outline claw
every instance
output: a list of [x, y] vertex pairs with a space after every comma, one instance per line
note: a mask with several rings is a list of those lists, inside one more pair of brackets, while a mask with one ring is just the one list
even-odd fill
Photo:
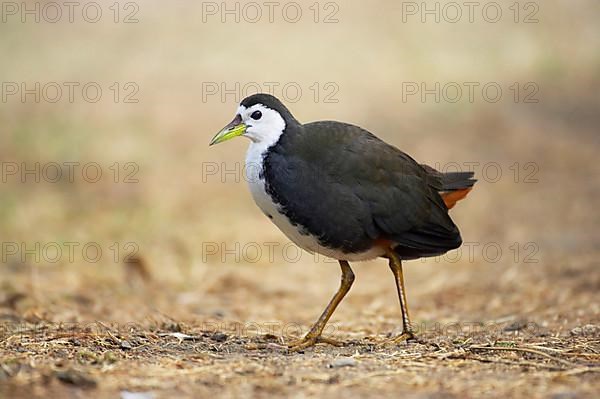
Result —
[[414, 333], [410, 332], [404, 332], [398, 336], [397, 336], [385, 341], [384, 344], [393, 344], [395, 345], [408, 341], [416, 340]]

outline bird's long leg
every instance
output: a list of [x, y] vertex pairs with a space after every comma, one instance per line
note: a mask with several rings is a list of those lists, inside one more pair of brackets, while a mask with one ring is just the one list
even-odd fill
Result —
[[326, 324], [339, 304], [350, 289], [354, 281], [355, 277], [353, 272], [348, 262], [340, 260], [339, 262], [341, 267], [342, 274], [340, 287], [327, 306], [317, 321], [312, 327], [305, 337], [297, 341], [288, 344], [290, 350], [298, 351], [314, 345], [320, 342], [336, 345], [341, 345], [335, 341], [320, 336]]
[[397, 343], [408, 339], [415, 338], [409, 316], [403, 273], [401, 260], [392, 249], [388, 249], [387, 254], [389, 261], [389, 265], [394, 275], [401, 309], [403, 326], [403, 331], [400, 336], [393, 338], [393, 341]]

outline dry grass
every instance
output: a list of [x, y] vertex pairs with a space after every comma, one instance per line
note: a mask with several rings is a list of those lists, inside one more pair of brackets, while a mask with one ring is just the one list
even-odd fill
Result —
[[[167, 332], [169, 327], [132, 328], [122, 333], [100, 324], [101, 332], [79, 327], [63, 328], [47, 323], [23, 324], [20, 332], [9, 335], [2, 345], [1, 378], [10, 382], [1, 389], [7, 397], [17, 394], [28, 396], [69, 396], [80, 390], [93, 390], [94, 397], [115, 397], [119, 391], [153, 392], [164, 398], [184, 394], [192, 396], [215, 393], [225, 396], [257, 396], [331, 393], [361, 395], [367, 394], [408, 395], [479, 396], [483, 394], [498, 396], [537, 396], [541, 394], [592, 396], [598, 390], [597, 375], [600, 371], [600, 336], [596, 325], [594, 331], [588, 326], [590, 336], [577, 335], [554, 337], [544, 334], [522, 337], [516, 332], [504, 333], [504, 340], [489, 343], [489, 334], [455, 335], [422, 334], [418, 341], [398, 346], [385, 346], [380, 339], [349, 340], [343, 349], [319, 347], [304, 354], [289, 354], [275, 336], [265, 335], [249, 337], [203, 331], [190, 326], [185, 330], [195, 335]], [[339, 358], [351, 358], [346, 367], [335, 367]]]
[[[114, 279], [82, 279], [75, 288], [58, 292], [36, 291], [43, 303], [23, 291], [4, 298], [1, 316], [4, 328], [0, 346], [2, 394], [32, 397], [75, 396], [82, 390], [97, 397], [116, 397], [121, 391], [144, 392], [158, 397], [214, 395], [227, 396], [314, 395], [351, 395], [475, 397], [482, 395], [532, 397], [552, 396], [593, 397], [599, 386], [600, 358], [600, 311], [597, 300], [597, 262], [591, 259], [557, 267], [558, 260], [545, 265], [542, 279], [533, 269], [518, 265], [518, 286], [512, 281], [498, 281], [492, 291], [492, 281], [483, 277], [465, 285], [460, 273], [477, 276], [475, 269], [486, 265], [437, 266], [446, 283], [430, 292], [429, 281], [417, 272], [429, 266], [409, 263], [409, 296], [419, 331], [418, 340], [398, 345], [387, 344], [387, 335], [397, 329], [399, 318], [390, 275], [383, 264], [357, 265], [357, 286], [332, 320], [329, 335], [346, 343], [342, 348], [320, 345], [303, 353], [289, 353], [283, 344], [306, 330], [335, 286], [335, 268], [331, 267], [318, 274], [323, 265], [306, 266], [305, 275], [291, 281], [285, 279], [298, 265], [265, 265], [259, 274], [240, 266], [224, 266], [224, 271], [211, 268], [213, 276], [206, 290], [174, 284], [145, 283], [124, 270], [115, 269], [106, 273]], [[62, 274], [41, 273], [42, 287], [57, 285]], [[8, 276], [13, 283], [25, 285], [31, 276], [21, 270]], [[313, 298], [304, 296], [298, 289], [309, 285], [321, 291]], [[331, 276], [327, 284], [320, 282], [323, 274]], [[280, 283], [264, 282], [264, 274]], [[388, 283], [383, 293], [380, 284]]]

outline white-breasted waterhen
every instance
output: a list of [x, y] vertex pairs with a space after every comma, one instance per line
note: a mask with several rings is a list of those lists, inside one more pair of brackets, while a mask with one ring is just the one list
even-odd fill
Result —
[[268, 94], [255, 94], [244, 99], [240, 104], [234, 119], [212, 139], [210, 146], [238, 136], [248, 137], [251, 141], [246, 158], [246, 166], [250, 172], [249, 184], [252, 195], [259, 208], [298, 246], [312, 253], [318, 253], [338, 260], [342, 271], [341, 286], [317, 321], [304, 338], [288, 345], [294, 350], [300, 350], [320, 342], [335, 343], [321, 336], [325, 325], [353, 283], [355, 277], [348, 261], [361, 261], [382, 257], [387, 258], [395, 279], [402, 312], [403, 333], [393, 340], [399, 341], [414, 337], [409, 317], [402, 268], [402, 260], [441, 255], [460, 246], [463, 241], [458, 230], [447, 211], [468, 194], [475, 182], [472, 172], [441, 173], [429, 166], [420, 164], [403, 152], [379, 139], [371, 133], [354, 125], [333, 121], [323, 121], [301, 124], [278, 99]]

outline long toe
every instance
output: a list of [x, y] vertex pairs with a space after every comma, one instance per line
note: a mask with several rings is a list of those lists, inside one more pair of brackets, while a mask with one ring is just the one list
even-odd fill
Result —
[[416, 339], [415, 335], [411, 332], [403, 332], [403, 333], [388, 340], [384, 341], [384, 345], [397, 345], [401, 343], [411, 341], [415, 341]]

